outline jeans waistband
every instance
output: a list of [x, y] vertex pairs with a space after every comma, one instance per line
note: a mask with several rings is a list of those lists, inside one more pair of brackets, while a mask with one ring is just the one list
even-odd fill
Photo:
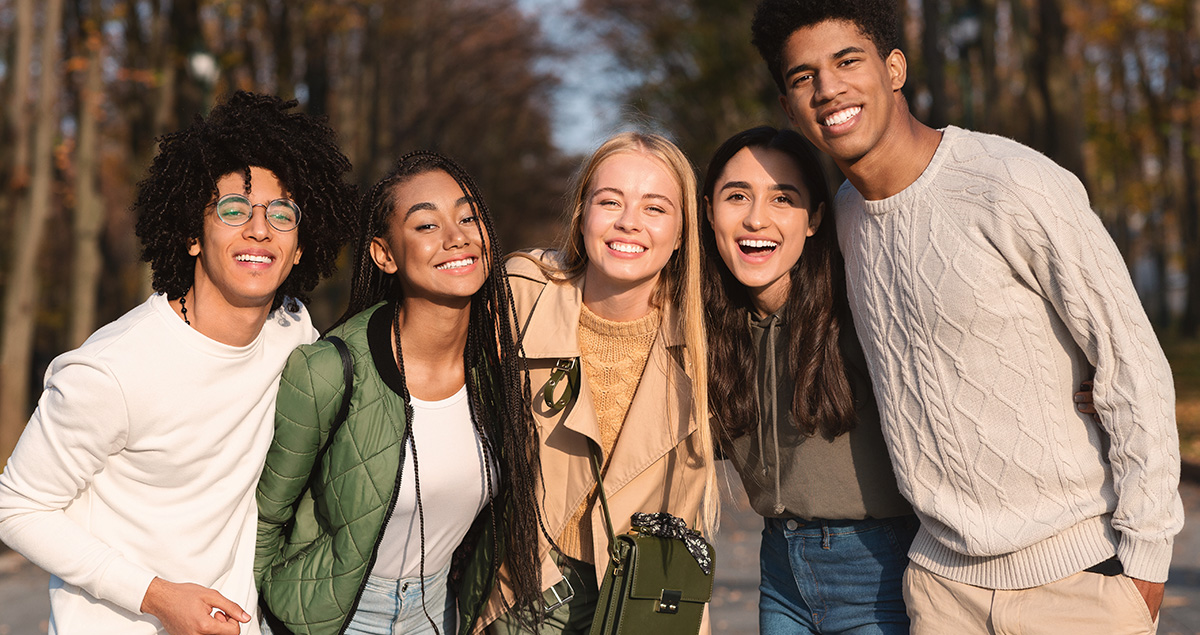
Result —
[[[370, 574], [367, 581], [367, 586], [382, 592], [398, 591], [402, 593], [415, 584], [420, 584], [422, 578], [418, 576], [399, 578], [391, 578]], [[427, 571], [424, 577], [427, 586], [432, 583], [436, 583], [439, 579], [448, 576], [451, 563], [447, 563], [444, 567], [434, 572]]]
[[769, 529], [776, 529], [793, 531], [804, 530], [820, 531], [825, 530], [834, 533], [843, 533], [836, 530], [861, 531], [877, 527], [915, 525], [919, 522], [914, 514], [894, 517], [884, 518], [848, 519], [809, 519], [798, 517], [770, 518], [764, 518], [765, 524]]

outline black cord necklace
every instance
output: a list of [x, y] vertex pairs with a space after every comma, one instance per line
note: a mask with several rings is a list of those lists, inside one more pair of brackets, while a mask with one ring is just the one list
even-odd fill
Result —
[[187, 317], [186, 298], [186, 293], [180, 297], [180, 307], [182, 316], [185, 324], [191, 326], [190, 322]]

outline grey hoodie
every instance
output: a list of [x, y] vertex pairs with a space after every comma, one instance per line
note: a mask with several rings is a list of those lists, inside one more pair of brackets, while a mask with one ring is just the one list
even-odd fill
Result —
[[879, 414], [860, 345], [850, 322], [843, 323], [840, 345], [854, 399], [858, 422], [852, 431], [830, 440], [820, 433], [810, 436], [797, 429], [790, 414], [794, 384], [788, 370], [787, 338], [781, 311], [761, 319], [751, 313], [748, 321], [757, 360], [757, 383], [760, 417], [756, 430], [726, 444], [725, 453], [739, 472], [753, 508], [764, 517], [799, 517], [808, 519], [849, 520], [892, 517], [913, 513], [908, 503], [900, 496], [880, 427]]

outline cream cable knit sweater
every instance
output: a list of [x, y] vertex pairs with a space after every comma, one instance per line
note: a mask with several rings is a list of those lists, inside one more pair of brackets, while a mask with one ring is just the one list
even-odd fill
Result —
[[[1179, 460], [1171, 371], [1133, 288], [1121, 256], [1096, 215], [1079, 180], [1041, 154], [1008, 139], [949, 127], [926, 171], [902, 193], [880, 201], [866, 201], [847, 181], [837, 196], [836, 214], [854, 318], [868, 361], [900, 490], [913, 504], [923, 523], [909, 556], [915, 562], [945, 577], [987, 588], [1015, 589], [1041, 585], [1071, 575], [1116, 553], [1130, 576], [1160, 583], [1167, 578], [1173, 538], [1183, 524], [1182, 504], [1178, 494]], [[1075, 410], [1071, 396], [1094, 371], [1099, 426]]]

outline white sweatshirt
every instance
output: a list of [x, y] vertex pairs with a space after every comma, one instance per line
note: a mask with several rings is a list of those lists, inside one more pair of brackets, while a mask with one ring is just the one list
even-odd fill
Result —
[[[144, 594], [154, 576], [211, 587], [256, 617], [257, 598], [252, 576], [256, 523], [255, 488], [272, 435], [275, 398], [282, 368], [293, 347], [313, 341], [317, 335], [306, 310], [272, 312], [255, 342], [243, 347], [226, 346], [201, 335], [178, 318], [163, 295], [156, 295], [94, 334], [79, 348], [55, 358], [47, 372], [43, 395], [0, 479], [0, 539], [51, 574], [51, 634], [165, 634], [156, 618], [139, 613]], [[257, 618], [240, 628], [243, 634], [258, 634]]]

